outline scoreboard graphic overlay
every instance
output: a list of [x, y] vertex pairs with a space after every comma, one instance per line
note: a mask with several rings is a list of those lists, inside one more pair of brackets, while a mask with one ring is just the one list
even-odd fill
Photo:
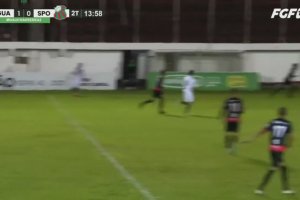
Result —
[[67, 7], [63, 5], [59, 5], [52, 9], [0, 9], [0, 23], [24, 24], [50, 24], [51, 22], [51, 18], [53, 18], [59, 20], [64, 20], [68, 18], [98, 18], [103, 16], [103, 11], [98, 9], [99, 10], [91, 9], [75, 9], [77, 10], [65, 8]]

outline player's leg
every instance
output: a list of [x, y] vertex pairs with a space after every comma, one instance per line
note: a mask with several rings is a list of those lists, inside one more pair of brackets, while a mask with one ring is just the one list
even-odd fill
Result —
[[184, 110], [187, 105], [188, 107], [188, 102], [186, 101], [187, 99], [187, 93], [188, 92], [184, 91], [182, 93], [182, 99], [181, 104], [184, 105]]
[[142, 107], [146, 105], [146, 104], [153, 103], [154, 102], [154, 98], [152, 98], [147, 100], [146, 100], [142, 102], [139, 104], [141, 108]]
[[153, 91], [152, 98], [146, 100], [140, 103], [139, 106], [140, 108], [145, 106], [146, 105], [154, 102], [157, 95], [155, 91]]
[[73, 91], [73, 95], [76, 96], [80, 96], [80, 88], [77, 86], [73, 87], [71, 90]]
[[239, 136], [238, 132], [239, 128], [239, 124], [238, 122], [234, 122], [233, 125], [232, 130], [231, 145], [232, 154], [236, 154], [237, 152], [237, 145], [239, 141]]
[[237, 146], [236, 146], [238, 142], [238, 123], [236, 122], [227, 122], [226, 131], [225, 139], [224, 141], [226, 150], [227, 148], [228, 153], [232, 154], [236, 154], [237, 150]]
[[184, 114], [186, 114], [190, 113], [191, 109], [192, 109], [192, 105], [194, 101], [194, 95], [192, 91], [184, 91], [184, 92], [183, 96], [184, 95], [183, 99], [185, 107], [184, 110]]
[[263, 194], [264, 190], [266, 186], [269, 182], [277, 168], [275, 167], [271, 167], [267, 172], [263, 178], [263, 179], [261, 183], [257, 189], [255, 191], [256, 194]]
[[158, 102], [158, 111], [160, 114], [164, 114], [165, 113], [164, 109], [165, 101], [163, 95], [161, 95]]
[[192, 107], [192, 103], [188, 102], [186, 102], [184, 110], [185, 115], [186, 114], [190, 113]]
[[294, 191], [290, 189], [288, 178], [288, 170], [283, 160], [283, 153], [278, 153], [278, 160], [280, 168], [281, 174], [282, 191], [282, 193], [287, 194], [291, 194], [295, 193]]
[[289, 184], [288, 181], [288, 172], [287, 168], [283, 163], [280, 167], [281, 175], [282, 188], [284, 192], [285, 191], [290, 190]]
[[263, 178], [261, 183], [257, 189], [255, 191], [256, 194], [263, 194], [263, 192], [267, 184], [268, 184], [272, 177], [274, 173], [277, 169], [279, 164], [278, 162], [278, 158], [277, 156], [279, 155], [275, 154], [278, 152], [271, 152], [272, 166], [267, 172]]
[[232, 151], [231, 148], [232, 148], [231, 144], [232, 146], [231, 141], [231, 136], [229, 132], [227, 132], [225, 133], [224, 142], [224, 146], [226, 150], [230, 155]]
[[236, 155], [238, 150], [237, 149], [238, 138], [238, 134], [237, 132], [233, 132], [231, 133], [230, 144], [230, 154], [235, 155]]
[[78, 97], [79, 96], [80, 96], [81, 79], [78, 77], [74, 77], [73, 81], [72, 82], [72, 89], [73, 95]]
[[231, 153], [231, 138], [230, 134], [231, 128], [231, 122], [226, 122], [225, 127], [225, 131], [224, 142], [224, 146], [227, 151], [229, 152], [227, 153]]
[[186, 91], [184, 91], [182, 92], [182, 96], [181, 105], [182, 103], [185, 107], [187, 105], [186, 98], [187, 94], [186, 96]]
[[227, 132], [226, 134], [224, 144], [225, 142], [225, 148], [226, 148], [228, 153], [233, 155], [237, 153], [237, 146], [238, 136], [236, 132]]
[[229, 133], [225, 133], [224, 140], [224, 147], [229, 150], [231, 147], [230, 142], [230, 138], [228, 134]]

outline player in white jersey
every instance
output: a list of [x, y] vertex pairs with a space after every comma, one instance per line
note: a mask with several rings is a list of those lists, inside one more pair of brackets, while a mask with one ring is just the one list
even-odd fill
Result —
[[196, 79], [192, 76], [194, 75], [194, 71], [192, 70], [187, 73], [189, 74], [185, 76], [183, 80], [183, 99], [182, 104], [186, 105], [185, 106], [185, 114], [189, 113], [191, 109], [192, 105], [195, 100], [194, 89], [196, 86]]
[[78, 64], [74, 70], [71, 74], [72, 74], [72, 88], [71, 88], [75, 93], [76, 97], [77, 96], [79, 95], [80, 87], [85, 75], [85, 73], [83, 69], [83, 63], [78, 63]]

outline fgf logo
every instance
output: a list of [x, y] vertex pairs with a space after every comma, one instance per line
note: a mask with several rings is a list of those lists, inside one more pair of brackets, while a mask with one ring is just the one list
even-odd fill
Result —
[[289, 8], [291, 9], [285, 8], [284, 9], [278, 8], [274, 8], [271, 17], [273, 20], [276, 17], [278, 17], [282, 19], [289, 19], [293, 17], [293, 18], [300, 19], [300, 9], [298, 8]]

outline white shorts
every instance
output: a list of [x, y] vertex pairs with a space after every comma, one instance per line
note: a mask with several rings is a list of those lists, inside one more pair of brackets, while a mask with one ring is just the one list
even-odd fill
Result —
[[78, 77], [73, 77], [72, 84], [72, 88], [80, 88], [81, 84], [81, 79]]
[[189, 90], [184, 90], [183, 93], [183, 101], [187, 103], [191, 103], [195, 101], [195, 97], [193, 92]]

